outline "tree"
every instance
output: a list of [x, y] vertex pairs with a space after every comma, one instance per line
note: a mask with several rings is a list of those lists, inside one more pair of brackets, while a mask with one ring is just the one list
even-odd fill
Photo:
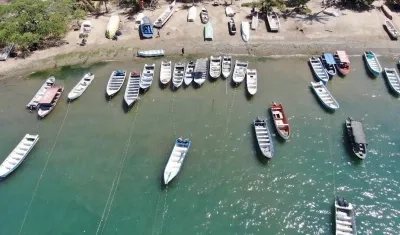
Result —
[[265, 11], [271, 11], [273, 7], [277, 7], [279, 9], [284, 9], [285, 7], [285, 0], [261, 0], [260, 5], [261, 11], [267, 12]]
[[311, 0], [289, 0], [284, 4], [288, 7], [303, 8], [305, 8], [306, 4]]
[[30, 46], [44, 42], [47, 40], [58, 40], [67, 32], [69, 24], [71, 20], [83, 17], [84, 13], [83, 11], [77, 8], [76, 0], [55, 0], [51, 1], [33, 0], [13, 0], [9, 5], [0, 5], [0, 17], [3, 21], [0, 21], [0, 44], [7, 44], [11, 43], [16, 45], [22, 50], [27, 50]]
[[345, 7], [355, 10], [360, 11], [366, 10], [371, 8], [372, 4], [375, 1], [373, 0], [341, 0], [340, 4], [344, 6]]

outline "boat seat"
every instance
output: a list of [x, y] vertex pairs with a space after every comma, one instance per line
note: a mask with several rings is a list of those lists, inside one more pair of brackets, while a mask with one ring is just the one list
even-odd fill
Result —
[[352, 223], [351, 222], [338, 219], [337, 221], [336, 219], [336, 223], [339, 224], [346, 226], [352, 226]]

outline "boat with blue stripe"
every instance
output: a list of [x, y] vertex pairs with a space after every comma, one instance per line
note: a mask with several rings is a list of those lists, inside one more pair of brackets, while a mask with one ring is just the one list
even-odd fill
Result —
[[142, 19], [142, 21], [140, 27], [140, 32], [142, 37], [145, 38], [152, 38], [154, 33], [153, 25], [152, 24], [150, 20], [147, 16], [144, 16]]
[[337, 73], [335, 65], [336, 65], [336, 62], [332, 53], [323, 53], [321, 56], [321, 60], [326, 70], [330, 77], [332, 77], [336, 75]]

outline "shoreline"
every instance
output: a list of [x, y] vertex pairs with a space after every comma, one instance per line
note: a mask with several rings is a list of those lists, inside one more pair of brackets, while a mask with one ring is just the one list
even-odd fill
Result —
[[[200, 42], [196, 44], [181, 41], [179, 45], [168, 45], [170, 42], [164, 42], [161, 47], [151, 47], [151, 45], [157, 44], [157, 40], [141, 48], [141, 44], [145, 45], [147, 41], [136, 43], [136, 46], [128, 46], [129, 42], [121, 40], [116, 42], [113, 41], [109, 44], [91, 45], [85, 48], [81, 47], [71, 47], [67, 44], [64, 49], [61, 47], [35, 52], [32, 56], [25, 59], [10, 59], [4, 63], [0, 63], [0, 81], [12, 77], [18, 77], [33, 73], [65, 66], [80, 65], [90, 65], [99, 62], [109, 61], [132, 60], [132, 61], [144, 59], [136, 56], [137, 50], [164, 49], [166, 57], [172, 57], [181, 56], [181, 47], [185, 48], [185, 57], [197, 57], [215, 55], [247, 56], [252, 57], [274, 58], [295, 57], [303, 57], [320, 54], [324, 51], [328, 51], [333, 52], [337, 50], [344, 50], [350, 55], [361, 55], [366, 50], [371, 50], [379, 55], [394, 56], [400, 54], [400, 45], [395, 42], [388, 41], [368, 43], [363, 42], [339, 40], [325, 41], [320, 40], [318, 41], [265, 41], [245, 43], [213, 42]], [[58, 50], [62, 52], [58, 54], [45, 53], [52, 50]]]

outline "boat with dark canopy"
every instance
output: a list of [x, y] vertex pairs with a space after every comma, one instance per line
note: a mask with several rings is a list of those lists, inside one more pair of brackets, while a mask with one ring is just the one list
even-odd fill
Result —
[[366, 137], [364, 131], [363, 124], [361, 121], [357, 121], [353, 119], [350, 117], [348, 117], [345, 123], [351, 147], [354, 153], [358, 158], [363, 159], [366, 157], [367, 153], [367, 148]]

